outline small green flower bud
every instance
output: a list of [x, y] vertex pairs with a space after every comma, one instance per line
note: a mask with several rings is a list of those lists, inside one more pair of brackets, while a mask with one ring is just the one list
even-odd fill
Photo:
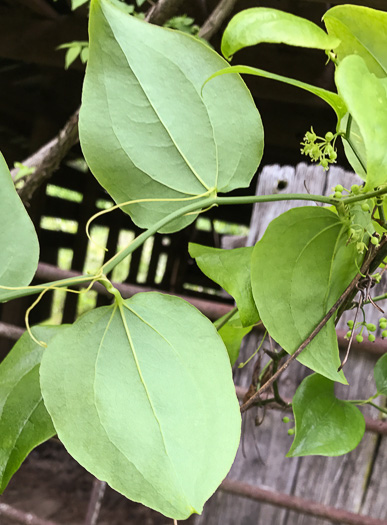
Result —
[[323, 158], [322, 160], [321, 158], [320, 164], [326, 171], [328, 168], [329, 163], [327, 159]]
[[363, 342], [363, 338], [364, 339], [362, 335], [360, 334], [359, 333], [356, 337], [357, 342], [359, 343]]
[[342, 193], [340, 191], [336, 191], [334, 194], [334, 197], [337, 199], [341, 199], [342, 197]]
[[353, 332], [349, 331], [346, 333], [346, 334], [345, 338], [348, 339], [351, 337], [351, 333]]
[[347, 323], [347, 324], [349, 328], [353, 328], [354, 322], [353, 320], [349, 320]]
[[367, 325], [366, 323], [366, 327], [368, 331], [374, 332], [376, 329], [376, 325], [372, 323], [368, 323]]
[[379, 325], [382, 330], [385, 330], [387, 327], [387, 322], [380, 322]]
[[368, 339], [370, 342], [374, 342], [375, 340], [376, 339], [374, 334], [370, 334], [368, 335]]
[[335, 186], [335, 191], [340, 192], [342, 192], [344, 189], [342, 185], [340, 184], [339, 184]]
[[368, 204], [367, 203], [363, 203], [361, 206], [362, 210], [366, 212], [368, 212], [370, 209]]
[[387, 336], [387, 330], [384, 330], [382, 333], [382, 338], [386, 338]]
[[325, 135], [325, 140], [328, 142], [332, 141], [334, 137], [334, 134], [331, 132], [327, 132]]
[[288, 430], [287, 432], [289, 436], [291, 436], [295, 434], [295, 430], [294, 428], [292, 429], [288, 429]]
[[282, 418], [282, 420], [284, 423], [288, 423], [290, 422], [290, 418], [286, 416]]
[[370, 240], [370, 241], [374, 246], [378, 246], [379, 245], [379, 241], [376, 237], [372, 236]]
[[351, 192], [355, 194], [358, 194], [360, 191], [360, 186], [356, 184], [355, 184], [351, 186]]
[[335, 162], [337, 158], [337, 153], [334, 151], [332, 151], [329, 155], [329, 159], [331, 162]]

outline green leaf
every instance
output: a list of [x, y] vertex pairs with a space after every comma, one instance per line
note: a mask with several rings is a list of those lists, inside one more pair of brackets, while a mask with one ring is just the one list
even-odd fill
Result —
[[[188, 203], [183, 200], [195, 198], [211, 191], [227, 192], [238, 187], [248, 187], [261, 159], [263, 146], [263, 132], [261, 120], [252, 98], [243, 81], [235, 75], [213, 83], [201, 97], [201, 88], [207, 77], [228, 64], [208, 46], [189, 35], [151, 25], [128, 15], [109, 0], [92, 0], [90, 15], [90, 48], [80, 116], [80, 139], [85, 158], [96, 178], [118, 204], [134, 199], [153, 199], [153, 202], [145, 202], [128, 205], [123, 208], [139, 226], [148, 227], [167, 215]], [[194, 214], [179, 219], [165, 227], [163, 231], [177, 231], [195, 219]], [[180, 201], [167, 201], [167, 199], [184, 199]]]
[[378, 394], [387, 395], [387, 353], [378, 360], [374, 368], [374, 376]]
[[366, 152], [367, 172], [366, 190], [371, 191], [376, 187], [387, 183], [387, 95], [383, 84], [374, 74], [369, 72], [365, 63], [361, 57], [353, 55], [345, 58], [339, 65], [336, 71], [335, 79], [339, 94], [345, 102], [358, 127], [363, 138]]
[[[347, 244], [348, 236], [347, 232], [348, 228], [336, 214], [325, 208], [317, 207], [300, 207], [289, 210], [270, 223], [262, 239], [256, 245], [253, 252], [251, 273], [253, 295], [263, 323], [269, 333], [288, 353], [292, 354], [311, 333], [341, 295], [357, 273], [356, 260], [358, 256], [355, 243]], [[333, 316], [297, 359], [304, 365], [334, 381], [346, 383], [343, 372], [337, 372], [340, 362], [338, 346]]]
[[271, 8], [258, 7], [244, 10], [240, 12], [232, 18], [225, 30], [222, 40], [221, 49], [224, 56], [229, 59], [239, 50], [246, 47], [255, 45], [263, 42], [268, 43], [282, 43], [294, 46], [327, 50], [333, 49], [339, 45], [340, 41], [338, 38], [327, 35], [320, 27], [310, 21], [292, 14]]
[[[39, 371], [40, 363], [44, 349], [32, 340], [28, 333], [25, 333], [14, 346], [10, 352], [0, 365], [0, 493], [2, 493], [13, 475], [18, 469], [31, 450], [54, 435], [55, 431], [50, 417], [45, 408], [42, 398], [39, 381]], [[47, 342], [64, 327], [33, 327], [33, 336]]]
[[9, 170], [2, 154], [0, 152], [0, 182], [1, 192], [0, 221], [1, 225], [0, 234], [0, 302], [7, 292], [1, 287], [20, 287], [28, 285], [32, 279], [37, 267], [39, 255], [39, 246], [37, 236], [33, 225], [15, 189]]
[[286, 457], [293, 457], [310, 455], [337, 456], [345, 454], [354, 449], [360, 443], [365, 431], [365, 422], [362, 414], [357, 407], [347, 401], [340, 400], [335, 397], [333, 382], [317, 374], [313, 374], [304, 379], [294, 395], [292, 404], [295, 420], [295, 439]]
[[358, 55], [363, 58], [370, 72], [374, 73], [379, 77], [383, 77], [387, 75], [387, 34], [386, 30], [387, 22], [387, 13], [385, 12], [361, 6], [348, 5], [336, 6], [327, 11], [323, 18], [329, 35], [339, 38], [341, 41], [340, 45], [334, 48], [339, 63], [348, 55]]
[[[253, 326], [243, 326], [240, 319], [239, 312], [236, 312], [232, 318], [218, 330], [218, 332], [222, 339], [226, 347], [230, 360], [231, 366], [233, 366], [238, 359], [241, 345], [243, 338], [252, 330]], [[226, 315], [217, 320], [214, 324], [217, 326], [229, 314], [224, 314]]]
[[[344, 102], [337, 94], [321, 88], [293, 79], [248, 66], [238, 65], [219, 70], [206, 80], [206, 84], [211, 80], [219, 76], [232, 73], [249, 74], [282, 82], [299, 88], [316, 95], [330, 105], [336, 113], [339, 121], [347, 112], [347, 110]], [[206, 87], [202, 92], [205, 92]]]
[[86, 314], [49, 344], [41, 365], [41, 385], [45, 402], [60, 438], [71, 455], [90, 472], [132, 500], [141, 502], [170, 517], [185, 519], [193, 512], [200, 512], [204, 503], [225, 477], [235, 456], [239, 441], [241, 420], [226, 349], [213, 324], [192, 306], [180, 298], [154, 293], [142, 293], [115, 305], [96, 309]]
[[250, 326], [259, 321], [259, 315], [252, 294], [250, 272], [253, 247], [243, 247], [230, 250], [214, 248], [193, 243], [189, 243], [189, 254], [195, 259], [197, 264], [204, 274], [223, 288], [235, 299], [243, 326]]
[[71, 0], [71, 8], [72, 10], [76, 10], [79, 7], [85, 4], [89, 0]]
[[343, 133], [349, 132], [349, 136], [352, 146], [352, 148], [346, 139], [342, 136], [342, 141], [347, 159], [355, 172], [365, 181], [367, 176], [367, 174], [363, 166], [366, 166], [366, 151], [364, 141], [359, 128], [355, 120], [352, 119], [349, 129], [347, 125], [348, 123], [349, 113], [340, 121], [340, 132]]

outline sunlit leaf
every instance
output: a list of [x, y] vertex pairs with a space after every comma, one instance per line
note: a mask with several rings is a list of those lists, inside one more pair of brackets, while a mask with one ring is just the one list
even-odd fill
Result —
[[[124, 208], [138, 225], [147, 227], [184, 205], [184, 201], [176, 202], [170, 201], [160, 202], [154, 199], [186, 199], [202, 195], [211, 191], [227, 192], [235, 188], [248, 186], [261, 159], [263, 146], [263, 131], [260, 117], [249, 92], [241, 79], [233, 75], [210, 84], [201, 97], [202, 84], [211, 74], [227, 65], [223, 59], [207, 46], [189, 35], [151, 25], [128, 15], [109, 0], [92, 0], [90, 16], [90, 48], [80, 116], [80, 141], [86, 160], [96, 178], [118, 203], [136, 199], [153, 198], [154, 202], [145, 202], [129, 205]], [[169, 224], [163, 231], [176, 231], [194, 220], [195, 215], [189, 215]]]
[[335, 456], [346, 454], [355, 448], [361, 440], [365, 431], [365, 422], [362, 414], [357, 407], [347, 401], [340, 400], [335, 397], [333, 382], [317, 374], [313, 374], [304, 379], [294, 395], [292, 404], [295, 420], [295, 438], [287, 456], [292, 457], [310, 455]]
[[193, 307], [181, 299], [156, 293], [138, 294], [121, 304], [99, 308], [86, 314], [49, 344], [41, 365], [41, 384], [45, 402], [59, 436], [71, 455], [88, 470], [128, 497], [177, 519], [185, 519], [193, 512], [201, 512], [203, 505], [227, 474], [238, 448], [241, 420], [226, 349], [213, 324]]
[[232, 73], [247, 74], [274, 80], [300, 88], [317, 96], [329, 104], [336, 113], [339, 120], [346, 114], [347, 110], [344, 102], [337, 94], [321, 88], [287, 77], [286, 77], [248, 66], [238, 65], [219, 70], [210, 76], [206, 81], [206, 85], [203, 91], [204, 93], [207, 88], [207, 82], [219, 76]]
[[89, 1], [90, 0], [71, 0], [71, 6], [72, 10], [76, 10], [79, 7], [83, 5]]
[[369, 72], [365, 63], [361, 57], [353, 55], [345, 58], [339, 65], [336, 72], [335, 79], [339, 93], [345, 102], [359, 129], [364, 142], [366, 152], [367, 172], [366, 189], [370, 191], [379, 186], [387, 183], [387, 95], [383, 84], [374, 74]]
[[327, 50], [337, 47], [340, 42], [338, 38], [330, 36], [314, 23], [310, 21], [292, 14], [271, 8], [258, 7], [244, 10], [235, 15], [229, 23], [224, 33], [222, 40], [221, 49], [224, 56], [229, 59], [239, 50], [246, 47], [255, 45], [263, 42], [268, 43], [283, 43], [294, 46], [320, 49]]
[[[54, 435], [55, 431], [50, 417], [45, 408], [42, 398], [39, 381], [39, 369], [41, 359], [44, 349], [32, 340], [28, 333], [25, 333], [15, 345], [0, 365], [0, 493], [3, 492], [11, 478], [31, 450]], [[64, 327], [35, 327], [33, 330], [34, 336], [47, 342]]]
[[[321, 207], [302, 207], [289, 210], [270, 223], [262, 239], [257, 243], [253, 252], [251, 270], [253, 295], [263, 323], [270, 335], [291, 355], [311, 333], [341, 295], [357, 273], [358, 254], [354, 243], [348, 244], [347, 226], [343, 224], [338, 216], [329, 210]], [[298, 359], [304, 365], [332, 380], [346, 383], [343, 373], [337, 371], [340, 361], [334, 322], [334, 315], [300, 355]]]
[[386, 30], [387, 22], [387, 13], [382, 11], [373, 9], [367, 7], [352, 5], [343, 5], [339, 6], [335, 6], [326, 12], [323, 18], [329, 34], [340, 39], [340, 45], [334, 48], [339, 63], [348, 55], [358, 55], [363, 58], [370, 72], [374, 73], [379, 77], [383, 77], [387, 75], [387, 34]]
[[0, 218], [1, 226], [0, 231], [0, 302], [7, 292], [1, 289], [2, 286], [7, 287], [19, 287], [28, 285], [33, 277], [37, 267], [39, 255], [39, 246], [37, 236], [33, 225], [16, 191], [7, 165], [3, 157], [0, 152], [0, 179], [1, 195]]
[[374, 376], [378, 394], [387, 395], [387, 353], [378, 360], [374, 368]]
[[243, 247], [230, 250], [214, 248], [193, 243], [189, 243], [189, 252], [205, 275], [218, 284], [232, 296], [236, 301], [243, 326], [250, 326], [259, 321], [259, 315], [252, 294], [250, 272], [253, 247]]

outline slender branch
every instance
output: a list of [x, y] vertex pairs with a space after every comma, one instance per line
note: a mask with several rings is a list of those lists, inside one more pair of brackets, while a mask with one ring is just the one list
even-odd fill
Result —
[[209, 17], [205, 22], [201, 28], [199, 32], [199, 36], [209, 41], [219, 29], [223, 23], [231, 13], [238, 0], [221, 0]]
[[[340, 306], [340, 305], [344, 303], [348, 297], [356, 287], [357, 284], [362, 277], [362, 274], [366, 274], [374, 259], [375, 250], [370, 249], [364, 262], [361, 269], [361, 273], [358, 273], [340, 297], [323, 318], [311, 333], [301, 344], [298, 348], [270, 379], [245, 403], [241, 407], [241, 413], [245, 412], [248, 408], [258, 401], [261, 394], [268, 389], [289, 366], [301, 353], [321, 330], [326, 324]], [[384, 238], [380, 245], [381, 248], [387, 244], [387, 238]]]
[[86, 517], [83, 525], [96, 525], [97, 523], [101, 507], [106, 488], [106, 481], [101, 481], [95, 478], [93, 484], [93, 486], [90, 498]]
[[[35, 172], [26, 179], [25, 183], [19, 191], [19, 195], [25, 204], [29, 203], [34, 193], [39, 186], [49, 179], [54, 172], [59, 168], [61, 162], [70, 150], [78, 141], [78, 120], [79, 108], [70, 118], [57, 136], [30, 157], [21, 163], [28, 167], [36, 167]], [[15, 178], [19, 170], [18, 168], [11, 170], [12, 177]]]
[[146, 21], [150, 22], [157, 25], [162, 25], [173, 16], [174, 16], [177, 11], [184, 0], [159, 0], [159, 2], [149, 10], [146, 17]]

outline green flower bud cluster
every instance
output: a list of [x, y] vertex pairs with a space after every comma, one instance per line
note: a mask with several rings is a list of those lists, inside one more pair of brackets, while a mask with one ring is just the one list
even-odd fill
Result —
[[[345, 338], [350, 339], [352, 333], [360, 328], [360, 333], [357, 334], [355, 338], [358, 343], [362, 343], [364, 340], [363, 332], [365, 328], [368, 332], [368, 341], [373, 342], [377, 339], [373, 333], [371, 333], [376, 331], [376, 325], [372, 323], [367, 323], [366, 321], [362, 322], [358, 322], [354, 326], [354, 321], [350, 320], [347, 323], [349, 330], [346, 334]], [[387, 327], [387, 320], [386, 322], [386, 329]], [[387, 329], [386, 331], [386, 337], [387, 335]], [[379, 323], [380, 325], [380, 320]]]
[[317, 136], [312, 127], [311, 130], [305, 133], [304, 140], [301, 144], [304, 148], [301, 148], [301, 153], [310, 157], [312, 161], [317, 162], [326, 170], [329, 170], [329, 165], [336, 162], [337, 154], [335, 147], [335, 142], [338, 135], [331, 132], [327, 132], [324, 137]]
[[387, 319], [383, 317], [379, 319], [379, 328], [383, 330], [381, 336], [382, 334], [382, 338], [386, 338], [387, 336]]

